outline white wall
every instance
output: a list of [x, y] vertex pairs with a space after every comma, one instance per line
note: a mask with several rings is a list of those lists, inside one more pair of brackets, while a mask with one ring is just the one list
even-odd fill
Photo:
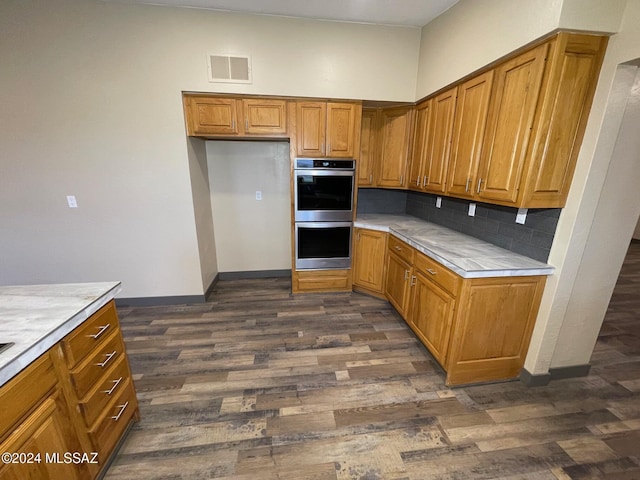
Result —
[[[289, 142], [208, 141], [207, 146], [207, 160], [209, 167], [209, 179], [219, 272], [236, 272], [291, 269], [290, 169]], [[256, 200], [256, 190], [261, 192], [263, 200]]]
[[[213, 271], [211, 246], [198, 241], [194, 207], [203, 192], [192, 192], [181, 98], [181, 91], [210, 91], [392, 100], [414, 100], [420, 29], [374, 26], [219, 13], [213, 11], [152, 6], [134, 6], [88, 0], [3, 0], [0, 5], [0, 86], [3, 96], [0, 112], [0, 284], [122, 280], [124, 297], [199, 295]], [[206, 52], [245, 53], [253, 56], [253, 85], [209, 84], [206, 75]], [[65, 195], [77, 194], [79, 209], [66, 208]], [[200, 251], [209, 252], [201, 263]]]

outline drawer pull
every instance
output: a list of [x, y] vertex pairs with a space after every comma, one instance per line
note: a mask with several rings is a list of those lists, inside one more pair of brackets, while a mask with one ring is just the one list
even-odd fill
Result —
[[121, 409], [120, 410], [119, 413], [115, 416], [110, 417], [115, 421], [117, 422], [124, 412], [127, 407], [129, 403], [128, 401], [124, 404], [117, 407]]
[[107, 395], [111, 395], [115, 390], [123, 379], [123, 377], [120, 377], [120, 378], [116, 380], [112, 380], [112, 382], [115, 384], [108, 390], [104, 390], [103, 393], [105, 393]]
[[97, 339], [110, 327], [110, 324], [109, 324], [99, 327], [99, 331], [95, 334], [87, 335], [87, 336], [92, 338]]
[[401, 251], [402, 249], [403, 248], [397, 245], [394, 247], [396, 249], [394, 250]]
[[408, 280], [409, 276], [409, 270], [405, 270], [404, 280]]
[[112, 359], [117, 353], [117, 351], [113, 351], [113, 352], [109, 354], [105, 354], [106, 358], [103, 362], [99, 363], [95, 363], [94, 365], [104, 368]]
[[432, 269], [427, 269], [427, 272], [431, 274], [432, 275], [436, 275], [437, 273], [438, 272]]
[[416, 284], [416, 276], [414, 275], [412, 275], [411, 278], [410, 286], [415, 286]]

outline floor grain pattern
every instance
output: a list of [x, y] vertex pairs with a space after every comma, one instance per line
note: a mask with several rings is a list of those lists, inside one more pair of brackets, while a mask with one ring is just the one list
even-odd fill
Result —
[[121, 321], [140, 402], [141, 421], [135, 425], [107, 474], [105, 479], [290, 479], [300, 480], [387, 479], [462, 479], [543, 480], [590, 479], [640, 480], [640, 242], [632, 242], [592, 359], [592, 372], [586, 377], [554, 381], [546, 387], [528, 388], [518, 381], [448, 390], [437, 365], [387, 302], [356, 293], [291, 296], [289, 279], [220, 281], [206, 304], [180, 306], [120, 309]]

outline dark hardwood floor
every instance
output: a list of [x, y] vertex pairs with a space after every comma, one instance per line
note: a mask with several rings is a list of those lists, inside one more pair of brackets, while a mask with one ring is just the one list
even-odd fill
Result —
[[546, 387], [529, 388], [518, 382], [448, 389], [436, 364], [388, 303], [359, 293], [289, 296], [289, 279], [220, 281], [207, 305], [120, 309], [121, 321], [140, 402], [141, 421], [134, 426], [107, 474], [106, 479], [397, 479], [477, 479], [542, 480], [593, 479], [640, 480], [640, 242], [631, 245], [592, 359], [593, 369], [588, 377], [554, 381]]

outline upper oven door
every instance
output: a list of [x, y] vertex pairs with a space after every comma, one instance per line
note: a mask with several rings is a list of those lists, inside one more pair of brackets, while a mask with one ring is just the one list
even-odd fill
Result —
[[295, 181], [294, 190], [295, 221], [353, 221], [353, 203], [354, 171], [318, 170], [310, 169], [308, 170], [294, 170]]

